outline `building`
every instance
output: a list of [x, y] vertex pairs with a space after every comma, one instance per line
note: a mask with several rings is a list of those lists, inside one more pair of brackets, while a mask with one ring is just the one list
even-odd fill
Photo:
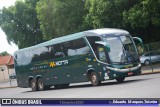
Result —
[[0, 82], [7, 81], [8, 81], [10, 76], [15, 76], [14, 64], [14, 60], [13, 56], [8, 55], [6, 56], [1, 56], [0, 54]]

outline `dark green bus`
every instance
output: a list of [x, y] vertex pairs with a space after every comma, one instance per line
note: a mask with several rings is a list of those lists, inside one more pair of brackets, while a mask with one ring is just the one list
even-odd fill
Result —
[[32, 91], [40, 90], [40, 91], [44, 90], [53, 86], [56, 88], [61, 88], [68, 87], [70, 83], [84, 82], [91, 81], [92, 85], [95, 86], [100, 85], [101, 81], [116, 79], [119, 82], [123, 82], [126, 76], [130, 76], [137, 75], [141, 74], [141, 63], [140, 63], [136, 46], [134, 39], [140, 43], [142, 43], [141, 39], [136, 37], [137, 38], [132, 38], [128, 31], [123, 30], [107, 28], [98, 29], [86, 31], [65, 36], [57, 38], [51, 40], [34, 46], [19, 50], [14, 53], [15, 65], [15, 69], [17, 76], [17, 82], [19, 87], [31, 87]]

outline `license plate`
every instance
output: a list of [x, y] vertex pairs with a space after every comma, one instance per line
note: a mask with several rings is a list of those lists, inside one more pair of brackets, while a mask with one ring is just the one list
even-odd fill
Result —
[[133, 72], [129, 72], [128, 75], [133, 75]]

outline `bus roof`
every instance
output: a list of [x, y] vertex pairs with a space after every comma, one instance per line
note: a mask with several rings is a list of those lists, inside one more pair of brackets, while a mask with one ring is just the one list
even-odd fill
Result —
[[[55, 38], [51, 40], [38, 44], [34, 46], [29, 47], [22, 49], [21, 49], [17, 51], [29, 50], [27, 49], [32, 49], [40, 47], [50, 46], [56, 44], [69, 41], [77, 39], [88, 36], [100, 36], [104, 34], [106, 35], [109, 34], [126, 34], [130, 33], [125, 30], [110, 28], [103, 28], [101, 29], [95, 29], [81, 32], [68, 35], [57, 38]], [[16, 50], [15, 54], [17, 52]]]

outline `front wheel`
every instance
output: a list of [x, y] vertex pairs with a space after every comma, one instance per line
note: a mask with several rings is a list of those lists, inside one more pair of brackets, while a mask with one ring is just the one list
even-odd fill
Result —
[[101, 84], [101, 80], [100, 82], [98, 75], [94, 72], [93, 71], [90, 75], [90, 79], [93, 86], [97, 86]]
[[120, 82], [120, 83], [124, 81], [125, 77], [119, 77], [115, 79], [118, 81], [116, 82]]

